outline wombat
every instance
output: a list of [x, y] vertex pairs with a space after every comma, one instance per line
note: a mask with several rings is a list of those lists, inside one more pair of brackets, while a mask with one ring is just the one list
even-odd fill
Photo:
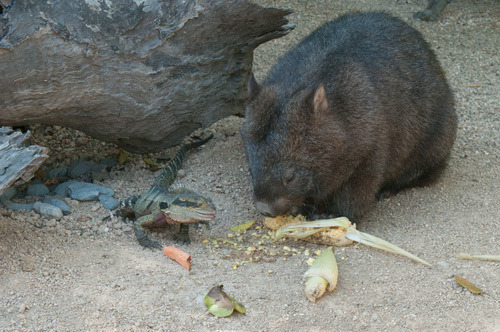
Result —
[[420, 33], [402, 21], [384, 13], [357, 13], [344, 15], [323, 25], [281, 58], [274, 66], [261, 86], [251, 77], [248, 82], [249, 98], [246, 108], [246, 120], [242, 129], [253, 185], [256, 209], [262, 214], [272, 216], [294, 213], [301, 213], [311, 216], [345, 216], [356, 221], [364, 214], [380, 194], [396, 192], [403, 188], [431, 184], [440, 174], [445, 166], [456, 135], [457, 118], [454, 108], [454, 100], [443, 71], [435, 55]]

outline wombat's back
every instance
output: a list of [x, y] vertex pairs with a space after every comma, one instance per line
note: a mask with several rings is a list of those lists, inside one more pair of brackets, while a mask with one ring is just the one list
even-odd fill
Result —
[[383, 12], [357, 13], [347, 14], [326, 23], [308, 36], [277, 61], [262, 84], [268, 86], [277, 85], [281, 92], [291, 96], [298, 89], [310, 87], [316, 82], [329, 80], [332, 84], [334, 80], [330, 75], [337, 75], [341, 69], [351, 63], [362, 64], [369, 73], [386, 76], [390, 74], [393, 80], [398, 72], [406, 75], [399, 79], [415, 79], [434, 80], [439, 77], [442, 84], [447, 85], [441, 67], [429, 46], [418, 31], [412, 28], [402, 21]]
[[266, 214], [280, 214], [296, 210], [297, 206], [312, 206], [314, 212], [326, 212], [353, 217], [361, 215], [381, 190], [396, 190], [434, 180], [444, 167], [455, 137], [456, 117], [452, 95], [443, 72], [434, 54], [419, 32], [400, 20], [383, 13], [358, 13], [345, 15], [320, 27], [280, 59], [261, 86], [250, 81], [250, 97], [247, 109], [247, 119], [243, 132], [253, 180], [257, 209]]

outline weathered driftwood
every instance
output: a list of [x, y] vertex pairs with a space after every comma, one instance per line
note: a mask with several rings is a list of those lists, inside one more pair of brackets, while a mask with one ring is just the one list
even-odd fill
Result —
[[29, 131], [26, 133], [15, 131], [8, 127], [0, 127], [0, 195], [8, 188], [12, 185], [18, 185], [28, 181], [32, 178], [34, 173], [48, 156], [48, 149], [36, 145], [26, 146], [25, 142], [30, 136]]
[[71, 127], [134, 152], [154, 151], [180, 143], [183, 137], [199, 127], [206, 127], [219, 119], [232, 114], [241, 114], [246, 96], [246, 83], [251, 71], [254, 49], [260, 44], [286, 34], [293, 28], [284, 17], [292, 11], [272, 8], [265, 8], [246, 0], [140, 0], [118, 0], [108, 1], [86, 0], [57, 1], [41, 0], [16, 0], [0, 14], [0, 125], [22, 125], [39, 123]]

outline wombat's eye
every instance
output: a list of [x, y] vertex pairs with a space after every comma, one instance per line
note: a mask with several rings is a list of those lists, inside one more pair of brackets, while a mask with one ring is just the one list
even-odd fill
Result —
[[282, 180], [284, 185], [289, 185], [295, 178], [295, 171], [291, 168], [289, 168], [284, 171]]

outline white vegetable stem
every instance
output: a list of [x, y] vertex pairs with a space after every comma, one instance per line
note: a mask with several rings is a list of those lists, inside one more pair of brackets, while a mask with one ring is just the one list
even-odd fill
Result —
[[332, 291], [337, 284], [338, 276], [338, 269], [336, 260], [333, 251], [333, 247], [329, 247], [320, 254], [306, 272], [304, 276], [307, 280], [306, 282], [305, 293], [310, 302], [314, 302], [324, 294], [325, 290]]
[[353, 228], [348, 228], [346, 233], [346, 237], [354, 241], [370, 246], [387, 251], [406, 256], [414, 260], [427, 266], [431, 266], [431, 264], [408, 252], [407, 251], [379, 238], [366, 233], [361, 232]]
[[500, 262], [500, 255], [471, 255], [463, 253], [458, 253], [457, 256], [458, 258], [472, 260], [478, 260], [491, 261]]
[[346, 229], [346, 237], [351, 240], [370, 246], [387, 251], [406, 256], [414, 260], [427, 266], [431, 266], [431, 264], [404, 250], [386, 241], [371, 235], [357, 230], [346, 217], [339, 217], [339, 218], [319, 220], [310, 222], [295, 223], [283, 226], [276, 231], [276, 239], [283, 237], [290, 237], [302, 239], [311, 235], [317, 233], [330, 227], [342, 227]]

